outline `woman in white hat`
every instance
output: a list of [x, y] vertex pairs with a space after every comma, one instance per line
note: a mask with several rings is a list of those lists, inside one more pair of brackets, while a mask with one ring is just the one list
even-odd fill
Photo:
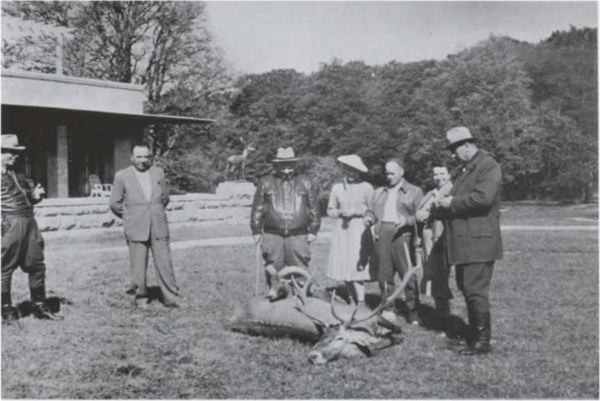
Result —
[[361, 173], [366, 173], [368, 170], [358, 155], [344, 155], [337, 158], [343, 170], [343, 181], [333, 185], [328, 204], [328, 215], [337, 218], [329, 256], [328, 264], [326, 273], [328, 277], [337, 281], [344, 281], [347, 289], [356, 303], [364, 303], [365, 295], [364, 281], [370, 280], [369, 269], [369, 259], [370, 253], [367, 229], [364, 224], [363, 218], [366, 211], [368, 202], [372, 195], [374, 190], [371, 185], [361, 179]]

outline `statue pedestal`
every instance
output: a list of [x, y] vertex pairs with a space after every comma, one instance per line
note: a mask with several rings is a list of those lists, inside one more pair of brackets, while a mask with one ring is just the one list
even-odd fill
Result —
[[252, 199], [254, 195], [256, 189], [255, 185], [250, 182], [246, 181], [226, 181], [219, 184], [216, 189], [216, 195], [220, 197], [227, 198], [234, 198], [241, 199], [245, 198]]

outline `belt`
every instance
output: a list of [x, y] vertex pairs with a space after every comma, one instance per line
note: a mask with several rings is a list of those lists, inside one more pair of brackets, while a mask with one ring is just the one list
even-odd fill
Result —
[[[398, 229], [397, 234], [406, 235], [408, 235], [412, 234], [413, 230], [412, 226], [406, 225], [405, 225]], [[384, 221], [381, 222], [382, 225], [391, 226], [396, 226], [396, 223], [392, 222]]]

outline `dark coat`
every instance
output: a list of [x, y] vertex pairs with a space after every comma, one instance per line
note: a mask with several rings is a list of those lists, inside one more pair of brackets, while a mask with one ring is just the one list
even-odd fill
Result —
[[321, 221], [317, 194], [311, 181], [307, 177], [299, 175], [289, 181], [289, 192], [284, 191], [284, 182], [281, 178], [274, 176], [266, 176], [259, 180], [252, 205], [250, 224], [253, 235], [262, 233], [262, 232], [285, 236], [290, 235], [317, 234]]
[[483, 262], [490, 262], [502, 258], [503, 250], [499, 221], [500, 213], [501, 167], [488, 153], [479, 149], [474, 156], [465, 166], [462, 173], [454, 181], [454, 186], [450, 195], [453, 197], [449, 210], [436, 211], [434, 214], [444, 219], [446, 236], [445, 241], [449, 265]]

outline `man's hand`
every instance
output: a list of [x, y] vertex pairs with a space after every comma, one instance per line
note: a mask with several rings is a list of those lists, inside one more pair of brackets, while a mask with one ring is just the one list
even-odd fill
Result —
[[33, 199], [37, 200], [41, 199], [42, 198], [40, 197], [46, 193], [44, 188], [38, 183], [33, 190], [31, 195]]
[[259, 244], [262, 240], [262, 235], [260, 234], [255, 234], [254, 236], [253, 234], [253, 239], [255, 244]]
[[430, 216], [431, 214], [428, 210], [424, 209], [423, 209], [416, 212], [416, 218], [418, 222], [423, 222], [427, 220]]
[[453, 198], [452, 196], [449, 196], [445, 197], [436, 201], [436, 206], [440, 208], [449, 209]]
[[398, 220], [395, 226], [396, 231], [397, 231], [404, 227], [407, 223], [407, 218], [402, 215], [401, 214], [398, 218]]
[[307, 239], [308, 243], [312, 243], [316, 238], [316, 235], [311, 233], [309, 233], [307, 237]]

